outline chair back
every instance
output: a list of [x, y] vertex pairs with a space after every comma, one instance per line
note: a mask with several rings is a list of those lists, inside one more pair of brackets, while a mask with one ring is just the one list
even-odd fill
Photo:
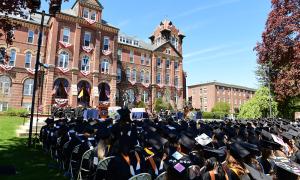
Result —
[[167, 174], [166, 170], [165, 172], [161, 173], [160, 175], [155, 178], [155, 180], [166, 180]]
[[97, 171], [99, 169], [107, 171], [108, 169], [108, 165], [110, 161], [114, 158], [116, 157], [113, 156], [109, 156], [111, 157], [107, 157], [100, 161], [99, 162], [97, 166]]
[[152, 180], [152, 178], [150, 174], [146, 173], [140, 173], [142, 174], [138, 174], [136, 175], [131, 177], [129, 180]]

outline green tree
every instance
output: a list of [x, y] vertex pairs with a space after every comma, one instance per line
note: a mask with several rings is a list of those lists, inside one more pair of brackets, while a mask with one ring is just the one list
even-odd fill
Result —
[[142, 101], [139, 101], [137, 104], [137, 108], [146, 108], [146, 104]]
[[155, 102], [154, 109], [157, 113], [158, 112], [162, 109], [163, 110], [167, 110], [168, 108], [168, 104], [164, 102], [162, 98], [157, 98]]
[[230, 111], [230, 107], [229, 103], [225, 102], [217, 102], [213, 108], [212, 107], [212, 112], [220, 112], [229, 113]]
[[[263, 86], [259, 89], [256, 92], [253, 98], [241, 106], [238, 118], [245, 119], [253, 119], [265, 117], [268, 117], [269, 113], [269, 90], [268, 88]], [[278, 107], [276, 100], [275, 102], [273, 98], [271, 100], [272, 113], [272, 117], [273, 117], [277, 116], [278, 112], [277, 105]]]

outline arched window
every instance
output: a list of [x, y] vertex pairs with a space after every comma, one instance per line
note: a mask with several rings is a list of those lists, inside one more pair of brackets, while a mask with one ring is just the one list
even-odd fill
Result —
[[69, 87], [69, 83], [66, 79], [60, 78], [58, 79], [56, 79], [54, 83], [53, 91], [52, 92], [55, 98], [63, 99], [67, 99], [68, 97]]
[[16, 56], [16, 50], [12, 49], [10, 52], [9, 66], [15, 66]]
[[131, 77], [133, 82], [137, 81], [136, 80], [136, 70], [134, 68], [132, 71], [132, 77]]
[[144, 83], [145, 78], [144, 77], [144, 70], [142, 70], [140, 74], [140, 82], [143, 83]]
[[5, 76], [0, 76], [0, 94], [5, 95], [9, 95], [10, 91], [11, 83], [11, 79], [9, 77]]
[[149, 99], [149, 95], [147, 91], [143, 91], [142, 97], [142, 101], [146, 103], [147, 103]]
[[128, 89], [127, 91], [126, 89], [126, 92], [128, 96], [128, 101], [129, 103], [133, 103], [135, 101], [135, 97], [134, 92], [132, 89]]
[[126, 78], [128, 82], [130, 79], [131, 73], [130, 72], [130, 68], [127, 68], [126, 71]]
[[109, 72], [109, 63], [107, 59], [104, 59], [101, 63], [101, 73], [103, 73], [108, 74]]
[[89, 57], [85, 55], [86, 56], [83, 56], [81, 63], [81, 71], [89, 71], [90, 69], [90, 61]]
[[120, 67], [118, 67], [117, 70], [117, 80], [119, 83], [122, 79], [122, 71]]
[[150, 83], [150, 75], [149, 71], [147, 71], [145, 77], [145, 83]]
[[64, 68], [68, 68], [69, 60], [69, 54], [67, 52], [63, 51], [64, 52], [61, 52], [59, 56], [58, 67]]
[[31, 66], [31, 60], [32, 56], [31, 52], [27, 52], [25, 55], [25, 68], [30, 68]]
[[24, 81], [24, 85], [23, 94], [25, 96], [32, 96], [33, 92], [33, 90], [34, 80], [32, 79], [27, 79]]

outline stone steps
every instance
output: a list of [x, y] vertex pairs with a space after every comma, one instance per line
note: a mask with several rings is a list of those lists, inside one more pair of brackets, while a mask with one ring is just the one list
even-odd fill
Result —
[[[37, 129], [37, 133], [39, 136], [40, 130], [46, 123], [44, 122], [46, 119], [46, 117], [39, 117], [38, 121], [37, 123], [37, 119], [36, 117], [33, 119], [32, 134], [34, 136], [36, 132], [36, 127]], [[23, 125], [20, 126], [16, 131], [17, 138], [18, 137], [28, 137], [29, 135], [29, 129], [30, 123], [28, 119], [27, 122]]]

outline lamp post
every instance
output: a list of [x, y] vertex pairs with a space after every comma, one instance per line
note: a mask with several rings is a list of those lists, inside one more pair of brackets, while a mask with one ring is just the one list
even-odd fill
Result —
[[[38, 47], [36, 60], [34, 77], [34, 81], [32, 97], [31, 111], [30, 118], [29, 136], [28, 139], [28, 147], [31, 147], [32, 143], [32, 136], [33, 122], [34, 114], [35, 100], [35, 96], [37, 87], [37, 83], [39, 66], [43, 66], [46, 68], [48, 68], [48, 66], [41, 63], [40, 62], [40, 54], [42, 42], [44, 26], [44, 19], [46, 14], [44, 10], [40, 13], [41, 12], [36, 12], [34, 13], [41, 14], [41, 19], [39, 35], [38, 40]], [[50, 15], [48, 16], [53, 16], [60, 11], [61, 7], [62, 0], [51, 0], [49, 9]], [[33, 1], [36, 3], [41, 2], [38, 0]]]

